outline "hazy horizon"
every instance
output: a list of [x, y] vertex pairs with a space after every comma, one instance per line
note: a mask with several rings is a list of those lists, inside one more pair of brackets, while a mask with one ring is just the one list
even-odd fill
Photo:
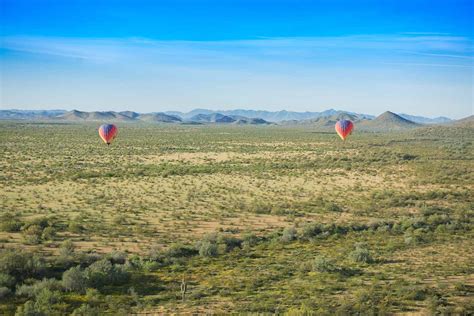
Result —
[[1, 9], [2, 27], [0, 39], [1, 108], [34, 109], [50, 108], [77, 109], [85, 111], [130, 110], [139, 112], [188, 111], [197, 108], [208, 108], [212, 110], [252, 109], [320, 112], [330, 108], [374, 115], [387, 111], [430, 117], [444, 116], [456, 119], [473, 115], [473, 60], [472, 5], [470, 1], [457, 0], [448, 4], [422, 0], [391, 3], [336, 1], [241, 1], [228, 2], [204, 1], [112, 2], [75, 1], [65, 2], [49, 0], [35, 2], [4, 0]]
[[[367, 115], [371, 115], [376, 117], [388, 111], [393, 113], [400, 114], [423, 117], [428, 118], [438, 118], [443, 117], [455, 120], [465, 118], [465, 117], [458, 118], [454, 118], [449, 116], [427, 116], [422, 114], [401, 112], [396, 112], [389, 109], [383, 111], [379, 113], [369, 113], [353, 111], [348, 111], [343, 109], [335, 108], [326, 108], [322, 110], [316, 111], [296, 111], [285, 109], [280, 109], [270, 110], [255, 108], [232, 108], [226, 109], [218, 108], [214, 109], [208, 108], [194, 108], [188, 111], [182, 111], [173, 109], [158, 111], [149, 111], [145, 112], [137, 111], [130, 109], [124, 109], [112, 110], [108, 109], [98, 110], [84, 110], [77, 108], [26, 108], [1, 108], [0, 110], [11, 111], [72, 111], [74, 110], [84, 112], [123, 112], [130, 111], [143, 114], [148, 113], [164, 113], [179, 112], [185, 114], [194, 111], [202, 110], [206, 110], [212, 111], [217, 113], [221, 112], [234, 111], [245, 111], [268, 112], [273, 112], [273, 113], [285, 111], [289, 112], [302, 113], [308, 112], [309, 113], [315, 113], [327, 111], [332, 110], [343, 112], [362, 114]], [[467, 117], [473, 114], [466, 116]]]

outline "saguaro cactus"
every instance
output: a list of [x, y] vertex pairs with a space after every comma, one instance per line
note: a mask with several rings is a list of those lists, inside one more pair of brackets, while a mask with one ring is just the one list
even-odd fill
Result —
[[181, 284], [181, 288], [182, 300], [184, 303], [185, 299], [185, 298], [187, 290], [187, 284], [184, 276], [183, 276]]

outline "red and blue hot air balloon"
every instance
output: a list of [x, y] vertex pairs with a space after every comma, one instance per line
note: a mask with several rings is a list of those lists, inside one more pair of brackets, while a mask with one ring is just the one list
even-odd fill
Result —
[[118, 130], [116, 126], [112, 124], [104, 124], [99, 127], [99, 134], [103, 141], [109, 145], [113, 141], [117, 134]]
[[336, 123], [335, 127], [336, 131], [343, 141], [344, 140], [345, 140], [352, 132], [354, 125], [350, 120], [340, 120]]

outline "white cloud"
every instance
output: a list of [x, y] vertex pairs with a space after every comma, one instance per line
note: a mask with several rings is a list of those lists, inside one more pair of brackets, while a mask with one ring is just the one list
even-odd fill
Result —
[[65, 58], [82, 59], [94, 62], [120, 62], [131, 59], [138, 62], [137, 57], [142, 58], [146, 61], [163, 62], [183, 62], [193, 62], [247, 59], [268, 59], [274, 61], [297, 61], [302, 58], [314, 59], [336, 57], [351, 61], [352, 58], [360, 59], [364, 55], [368, 58], [374, 55], [378, 57], [384, 54], [389, 58], [398, 55], [402, 56], [408, 54], [440, 58], [450, 57], [466, 59], [472, 63], [473, 57], [473, 43], [469, 38], [444, 35], [412, 35], [402, 34], [400, 35], [386, 36], [366, 35], [334, 37], [290, 38], [267, 38], [251, 40], [216, 41], [160, 41], [143, 38], [109, 39], [80, 39], [36, 37], [3, 37], [0, 44], [2, 48], [14, 51], [42, 55], [50, 55]]
[[443, 34], [397, 34], [390, 36], [365, 35], [336, 37], [298, 38], [260, 38], [252, 40], [222, 41], [159, 41], [143, 38], [109, 39], [50, 38], [46, 37], [0, 37], [0, 47], [8, 53], [0, 55], [2, 66], [2, 87], [1, 106], [9, 107], [45, 106], [49, 108], [113, 109], [120, 110], [131, 109], [144, 112], [166, 110], [189, 110], [195, 107], [234, 108], [238, 107], [298, 110], [322, 110], [333, 107], [359, 112], [377, 114], [389, 108], [394, 111], [423, 114], [431, 116], [441, 115], [459, 117], [472, 113], [472, 97], [473, 47], [471, 39]]

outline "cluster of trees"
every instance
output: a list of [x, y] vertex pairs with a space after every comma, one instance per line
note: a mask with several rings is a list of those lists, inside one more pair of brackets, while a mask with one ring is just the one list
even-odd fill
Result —
[[[0, 252], [0, 298], [7, 298], [14, 295], [21, 300], [26, 300], [24, 304], [17, 309], [17, 315], [49, 315], [54, 311], [63, 311], [69, 307], [64, 302], [64, 293], [72, 292], [90, 297], [95, 296], [102, 289], [107, 286], [127, 284], [131, 277], [130, 267], [127, 263], [126, 254], [119, 252], [113, 252], [107, 256], [89, 255], [82, 253], [76, 253], [70, 241], [65, 241], [59, 250], [59, 254], [54, 262], [47, 262], [37, 255], [30, 252], [12, 249], [5, 249]], [[89, 305], [81, 308], [81, 310], [93, 308]], [[58, 271], [62, 271], [60, 278], [57, 277]]]

